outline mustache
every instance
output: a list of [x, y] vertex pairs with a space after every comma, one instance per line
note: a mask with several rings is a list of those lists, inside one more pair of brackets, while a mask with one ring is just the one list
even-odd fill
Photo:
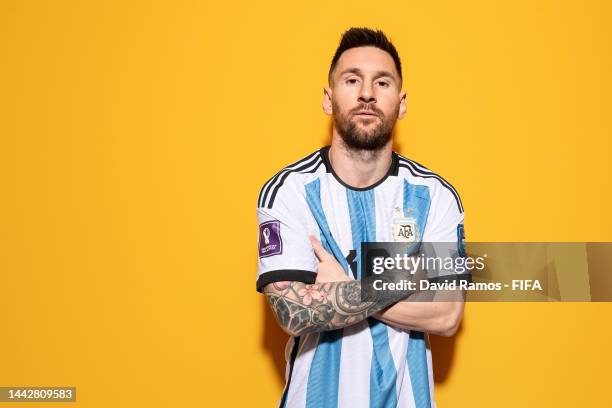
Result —
[[354, 115], [355, 114], [362, 111], [369, 112], [373, 113], [380, 117], [384, 116], [382, 111], [372, 105], [367, 105], [363, 104], [358, 106], [358, 107], [351, 110], [350, 113]]

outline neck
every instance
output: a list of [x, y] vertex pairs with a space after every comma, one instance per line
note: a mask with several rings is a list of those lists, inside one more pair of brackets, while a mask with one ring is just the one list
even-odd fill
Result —
[[370, 186], [383, 178], [388, 172], [392, 162], [392, 145], [391, 141], [379, 150], [375, 151], [353, 150], [348, 147], [334, 130], [331, 146], [329, 152], [329, 159], [334, 171], [341, 180], [345, 183], [356, 188], [362, 188]]

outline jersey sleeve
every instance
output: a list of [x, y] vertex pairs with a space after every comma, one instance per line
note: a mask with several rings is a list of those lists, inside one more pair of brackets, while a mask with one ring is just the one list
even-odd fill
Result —
[[258, 229], [258, 270], [256, 284], [256, 290], [260, 293], [267, 284], [280, 281], [298, 281], [310, 284], [314, 283], [316, 278], [317, 262], [309, 238], [308, 221], [310, 214], [304, 195], [297, 187], [286, 183], [278, 192], [272, 205], [257, 207]]
[[428, 222], [424, 232], [423, 241], [430, 250], [426, 250], [427, 256], [432, 256], [445, 259], [452, 258], [456, 260], [453, 264], [455, 269], [443, 268], [434, 272], [434, 274], [439, 276], [446, 275], [467, 273], [469, 276], [469, 271], [462, 267], [456, 265], [462, 265], [462, 261], [457, 261], [457, 258], [465, 258], [464, 212], [457, 192], [453, 189], [440, 186], [438, 193], [437, 199], [432, 202]]
[[426, 226], [423, 238], [423, 242], [458, 242], [458, 228], [462, 228], [464, 220], [464, 214], [460, 205], [460, 201], [456, 192], [444, 187], [440, 187], [437, 198], [432, 203], [432, 207], [430, 210], [430, 216]]

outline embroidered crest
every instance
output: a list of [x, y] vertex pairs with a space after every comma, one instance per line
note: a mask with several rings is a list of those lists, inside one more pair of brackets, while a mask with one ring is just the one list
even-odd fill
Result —
[[413, 217], [405, 217], [403, 213], [400, 209], [396, 207], [394, 217], [393, 216], [392, 233], [394, 242], [415, 242], [419, 241], [419, 234], [417, 220]]

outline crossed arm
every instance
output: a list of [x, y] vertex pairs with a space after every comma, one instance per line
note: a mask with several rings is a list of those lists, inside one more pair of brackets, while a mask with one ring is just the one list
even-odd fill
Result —
[[[359, 281], [349, 279], [333, 256], [325, 251], [318, 240], [311, 239], [318, 261], [318, 270], [317, 283], [311, 284], [294, 281], [289, 281], [270, 283], [264, 288], [264, 292], [281, 327], [290, 335], [297, 336], [308, 333], [338, 329], [357, 323], [369, 317], [373, 317], [393, 326], [403, 329], [424, 331], [444, 336], [452, 336], [458, 328], [463, 312], [463, 293], [459, 291], [445, 291], [435, 294], [449, 301], [427, 301], [425, 292], [394, 291], [367, 291], [369, 298], [362, 298], [362, 285], [370, 285], [369, 278]], [[392, 279], [399, 280], [411, 277], [395, 273]]]
[[349, 280], [347, 281], [327, 282], [311, 284], [293, 281], [277, 282], [269, 284], [264, 288], [264, 292], [281, 327], [290, 335], [299, 336], [306, 333], [339, 329], [361, 321], [368, 317], [373, 315], [407, 295], [392, 294], [374, 299], [361, 299], [361, 281]]
[[457, 290], [453, 291], [450, 290], [446, 291], [436, 291], [436, 301], [423, 298], [430, 295], [425, 292], [418, 292], [411, 295], [405, 300], [397, 302], [390, 307], [380, 312], [376, 313], [373, 317], [378, 319], [388, 324], [402, 329], [423, 331], [442, 336], [449, 337], [455, 334], [461, 322], [464, 310], [465, 291]]
[[[403, 329], [424, 331], [443, 336], [452, 336], [456, 331], [460, 323], [464, 307], [462, 301], [418, 301], [419, 293], [412, 294], [404, 302], [398, 294], [371, 300], [361, 300], [361, 281], [350, 281], [307, 284], [302, 282], [288, 281], [271, 283], [265, 287], [264, 292], [281, 327], [290, 335], [297, 336], [307, 333], [339, 329], [356, 323], [369, 317], [373, 317], [390, 325]], [[448, 290], [450, 298], [458, 298], [462, 295]]]

